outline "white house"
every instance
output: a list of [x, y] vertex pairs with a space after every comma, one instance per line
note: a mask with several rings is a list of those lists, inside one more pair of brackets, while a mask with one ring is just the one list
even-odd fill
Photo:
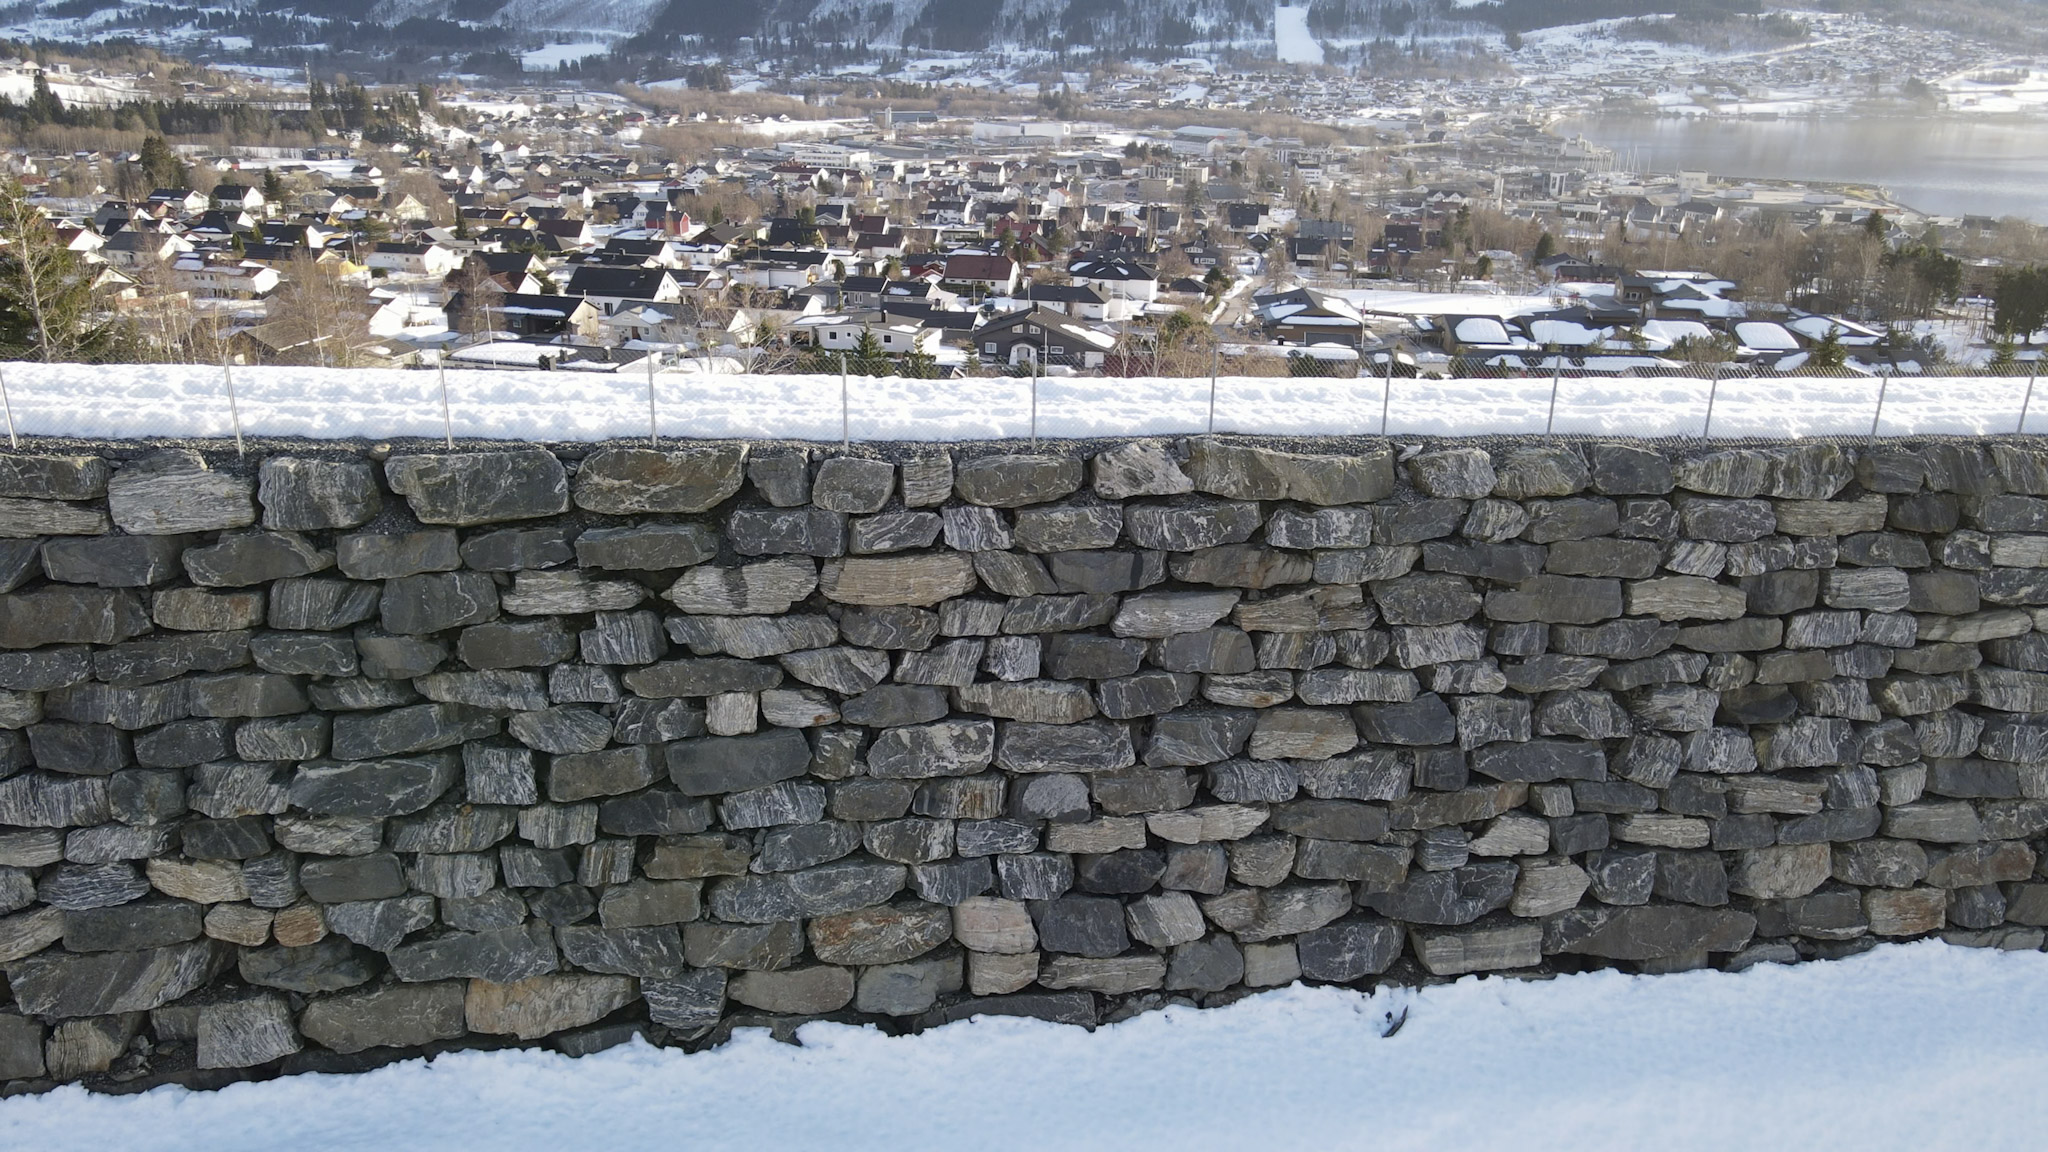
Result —
[[363, 265], [373, 270], [381, 269], [392, 274], [444, 276], [458, 268], [463, 261], [460, 254], [437, 243], [415, 243], [383, 242], [371, 246], [364, 256]]
[[1068, 270], [1072, 284], [1093, 289], [1105, 299], [1118, 298], [1148, 304], [1157, 300], [1159, 284], [1152, 270], [1131, 260], [1115, 256], [1085, 256], [1071, 261]]
[[149, 264], [169, 261], [194, 250], [194, 245], [179, 235], [132, 229], [123, 229], [113, 234], [97, 251], [97, 255], [116, 268], [132, 271]]
[[889, 355], [916, 353], [932, 355], [938, 351], [944, 334], [941, 329], [925, 327], [902, 318], [891, 318], [879, 313], [805, 317], [791, 325], [792, 331], [809, 334], [818, 348], [830, 352], [852, 352], [858, 348], [863, 333], [871, 333], [883, 352]]
[[251, 261], [227, 259], [209, 260], [197, 252], [180, 257], [173, 265], [173, 282], [176, 287], [197, 297], [220, 299], [246, 299], [266, 295], [277, 287], [283, 277], [275, 268]]

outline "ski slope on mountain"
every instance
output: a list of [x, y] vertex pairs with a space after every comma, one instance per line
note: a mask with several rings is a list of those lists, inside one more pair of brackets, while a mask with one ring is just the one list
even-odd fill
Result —
[[1309, 7], [1281, 6], [1275, 7], [1275, 39], [1277, 58], [1284, 63], [1322, 65], [1325, 61], [1324, 50], [1311, 33], [1308, 26]]

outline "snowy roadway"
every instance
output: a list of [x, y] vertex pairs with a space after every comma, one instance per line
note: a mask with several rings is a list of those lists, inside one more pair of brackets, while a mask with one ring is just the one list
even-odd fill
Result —
[[[1020, 1019], [984, 1018], [905, 1038], [845, 1025], [806, 1025], [797, 1048], [745, 1031], [727, 1046], [691, 1056], [634, 1043], [577, 1060], [534, 1049], [460, 1054], [348, 1076], [298, 1076], [201, 1094], [166, 1088], [135, 1097], [91, 1097], [76, 1087], [0, 1102], [0, 1148], [46, 1151], [242, 1152], [288, 1147], [321, 1152], [571, 1152], [650, 1152], [692, 1148], [901, 1149], [1373, 1149], [1627, 1150], [2038, 1149], [2048, 1117], [2048, 954], [1962, 949], [1929, 942], [1884, 947], [1846, 961], [1648, 977], [1606, 972], [1535, 982], [1472, 978], [1419, 992], [1289, 987], [1221, 1009], [1159, 1011], [1093, 1032]], [[1407, 1009], [1405, 1027], [1383, 1039], [1387, 1013]]]
[[[3, 375], [16, 429], [23, 434], [100, 438], [227, 437], [234, 431], [228, 394], [220, 368], [165, 365], [108, 367], [12, 363]], [[444, 421], [438, 374], [432, 371], [239, 368], [232, 372], [243, 434], [337, 438], [443, 437]], [[646, 373], [448, 371], [448, 426], [457, 438], [588, 440], [645, 436], [649, 429]], [[654, 382], [659, 431], [664, 438], [841, 439], [841, 384], [837, 376], [740, 376], [668, 371]], [[1021, 438], [1031, 435], [1032, 385], [1028, 379], [990, 378], [937, 381], [853, 377], [846, 396], [847, 429], [855, 440], [944, 441]], [[1210, 396], [1208, 379], [1051, 378], [1037, 384], [1037, 434], [1050, 438], [1189, 434], [1207, 430]], [[1215, 431], [1286, 435], [1374, 435], [1382, 430], [1382, 380], [1224, 377], [1215, 391]], [[1716, 437], [1794, 437], [1871, 434], [1881, 385], [1879, 379], [1780, 379], [1725, 380], [1717, 388], [1712, 431]], [[1544, 432], [1552, 417], [1549, 379], [1397, 380], [1385, 410], [1388, 433], [1439, 436]], [[1566, 379], [1557, 390], [1554, 429], [1557, 433], [1655, 437], [1702, 433], [1711, 384], [1693, 379]], [[1880, 435], [2011, 433], [2018, 427], [2027, 378], [1898, 377], [1885, 386]], [[2027, 431], [2048, 433], [2048, 387], [2029, 409]]]

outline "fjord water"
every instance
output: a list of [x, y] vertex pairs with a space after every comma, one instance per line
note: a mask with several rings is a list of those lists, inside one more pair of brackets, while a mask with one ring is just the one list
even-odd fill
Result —
[[1718, 178], [1748, 178], [1878, 185], [1911, 208], [1939, 215], [2019, 216], [2048, 223], [2048, 118], [1844, 117], [1767, 120], [1622, 114], [1590, 116], [1563, 121], [1552, 130], [1563, 135], [1579, 134], [1616, 152], [1616, 165], [1654, 172], [1704, 170]]

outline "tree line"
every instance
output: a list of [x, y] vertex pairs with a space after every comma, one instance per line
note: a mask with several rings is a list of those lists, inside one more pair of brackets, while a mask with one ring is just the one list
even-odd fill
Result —
[[278, 109], [239, 102], [145, 99], [108, 105], [64, 103], [39, 72], [26, 101], [0, 97], [0, 123], [15, 142], [31, 138], [44, 129], [66, 129], [116, 136], [143, 133], [166, 137], [224, 137], [247, 143], [270, 141], [283, 137], [310, 140], [325, 137], [327, 130], [360, 131], [370, 142], [387, 143], [419, 139], [423, 108], [432, 106], [430, 89], [375, 92], [343, 78], [330, 85], [314, 78], [310, 85], [308, 110]]

